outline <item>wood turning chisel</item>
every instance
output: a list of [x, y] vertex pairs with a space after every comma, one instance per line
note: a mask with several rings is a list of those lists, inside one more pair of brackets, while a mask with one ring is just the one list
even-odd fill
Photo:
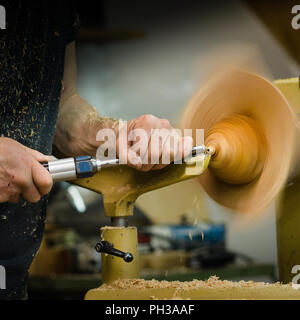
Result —
[[[119, 164], [119, 158], [111, 159], [101, 160], [94, 158], [90, 156], [79, 156], [77, 157], [72, 157], [61, 159], [59, 159], [47, 162], [43, 162], [42, 165], [48, 170], [52, 177], [54, 182], [63, 181], [70, 181], [75, 180], [81, 178], [86, 178], [92, 176], [103, 168], [113, 166]], [[201, 154], [212, 154], [214, 151], [204, 145], [194, 146], [191, 153], [186, 159], [183, 159], [183, 163], [184, 162], [192, 157], [195, 157]]]

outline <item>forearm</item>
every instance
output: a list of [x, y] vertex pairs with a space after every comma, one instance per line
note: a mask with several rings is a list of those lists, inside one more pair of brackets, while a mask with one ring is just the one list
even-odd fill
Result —
[[[192, 143], [192, 139], [189, 137], [184, 138], [173, 134], [174, 130], [168, 120], [164, 119], [160, 119], [152, 115], [144, 115], [136, 119], [131, 120], [124, 126], [114, 119], [103, 117], [90, 105], [77, 94], [77, 79], [75, 49], [75, 43], [71, 43], [66, 48], [64, 73], [63, 82], [64, 86], [62, 92], [59, 109], [59, 112], [54, 141], [53, 154], [58, 157], [70, 156], [87, 155], [95, 156], [99, 145], [105, 141], [97, 141], [97, 135], [100, 130], [106, 128], [113, 128], [116, 140], [113, 142], [116, 152], [116, 156], [130, 165], [140, 170], [147, 171], [153, 169], [160, 169], [166, 166], [166, 163], [158, 163], [164, 154], [168, 154], [171, 162], [179, 157], [186, 156], [191, 153]], [[153, 129], [162, 129], [167, 130], [167, 134], [164, 138], [164, 142], [158, 145], [154, 153], [157, 157], [157, 161], [152, 162], [151, 152], [152, 144], [151, 138]], [[134, 129], [143, 130], [143, 138], [138, 136], [138, 132]], [[107, 148], [113, 148], [113, 145], [103, 145]], [[142, 153], [138, 148], [143, 145]], [[137, 134], [136, 139], [132, 140], [135, 134]], [[130, 149], [135, 146], [137, 150]], [[169, 145], [173, 140], [173, 146]], [[134, 134], [129, 136], [129, 132]], [[123, 139], [125, 133], [125, 142]]]
[[94, 155], [99, 144], [96, 140], [96, 132], [102, 128], [108, 128], [113, 127], [115, 121], [109, 118], [102, 117], [90, 104], [79, 96], [77, 90], [77, 73], [75, 47], [75, 43], [73, 42], [66, 47], [62, 94], [60, 100], [59, 111], [54, 140], [54, 146], [53, 150], [55, 155], [59, 157], [66, 156], [70, 156], [86, 154]]
[[103, 128], [114, 128], [117, 120], [101, 116], [96, 109], [92, 107], [89, 103], [80, 97], [77, 93], [72, 93], [67, 99], [63, 99], [61, 103], [58, 118], [55, 134], [54, 143], [55, 147], [61, 152], [60, 156], [73, 156], [83, 154], [95, 155], [98, 145], [99, 147], [100, 142], [96, 140], [96, 133]]

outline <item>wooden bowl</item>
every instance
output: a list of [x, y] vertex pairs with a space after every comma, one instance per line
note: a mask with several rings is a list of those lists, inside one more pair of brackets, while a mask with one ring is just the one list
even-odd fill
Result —
[[[185, 108], [181, 123], [181, 128], [204, 129], [204, 138], [207, 143], [211, 143], [210, 131], [219, 133], [219, 138], [223, 140], [224, 136], [221, 128], [218, 132], [218, 125], [223, 121], [238, 116], [250, 118], [252, 123], [252, 129], [257, 132], [257, 136], [253, 138], [253, 130], [245, 129], [244, 138], [239, 141], [242, 151], [237, 149], [236, 139], [243, 130], [239, 128], [240, 132], [228, 133], [228, 126], [226, 141], [232, 142], [225, 152], [231, 149], [233, 163], [238, 164], [250, 159], [259, 160], [261, 167], [255, 175], [248, 181], [241, 179], [241, 172], [232, 168], [228, 164], [228, 154], [225, 162], [217, 162], [219, 174], [217, 174], [212, 161], [209, 169], [202, 175], [198, 179], [205, 191], [218, 203], [241, 213], [258, 213], [270, 203], [282, 188], [290, 173], [294, 154], [296, 136], [298, 135], [296, 116], [285, 98], [275, 86], [269, 81], [256, 74], [240, 70], [231, 69], [218, 75], [211, 81], [197, 91]], [[224, 143], [220, 140], [219, 145], [224, 149]], [[256, 155], [253, 156], [253, 145], [256, 150]], [[253, 165], [253, 161], [248, 161], [249, 165]], [[218, 141], [215, 136], [214, 142]]]

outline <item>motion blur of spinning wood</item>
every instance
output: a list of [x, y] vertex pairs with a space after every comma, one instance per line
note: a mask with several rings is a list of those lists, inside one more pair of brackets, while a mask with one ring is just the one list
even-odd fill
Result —
[[261, 172], [264, 165], [266, 154], [266, 145], [264, 135], [258, 123], [248, 116], [242, 115], [236, 115], [217, 122], [208, 132], [205, 141], [206, 145], [213, 149], [215, 153], [210, 166], [213, 173], [221, 180], [230, 184], [242, 184], [249, 183], [255, 179]]
[[269, 81], [253, 73], [241, 70], [231, 69], [223, 72], [198, 91], [190, 101], [184, 112], [182, 120], [182, 128], [204, 129], [205, 145], [214, 148], [215, 152], [207, 171], [199, 177], [200, 184], [210, 196], [219, 203], [241, 213], [250, 213], [254, 215], [262, 211], [274, 198], [283, 186], [289, 176], [294, 172], [298, 156], [295, 152], [296, 148], [297, 124], [296, 117], [287, 101], [277, 88]]

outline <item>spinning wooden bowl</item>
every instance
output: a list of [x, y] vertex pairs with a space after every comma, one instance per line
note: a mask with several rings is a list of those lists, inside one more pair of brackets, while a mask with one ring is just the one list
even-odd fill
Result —
[[255, 74], [240, 70], [230, 70], [219, 75], [198, 91], [190, 101], [185, 110], [182, 119], [181, 128], [204, 129], [205, 145], [215, 149], [215, 153], [212, 159], [208, 170], [198, 178], [205, 191], [217, 202], [240, 213], [258, 213], [269, 204], [283, 186], [288, 176], [293, 172], [297, 156], [295, 152], [295, 140], [298, 133], [296, 116], [280, 91], [269, 81]]

